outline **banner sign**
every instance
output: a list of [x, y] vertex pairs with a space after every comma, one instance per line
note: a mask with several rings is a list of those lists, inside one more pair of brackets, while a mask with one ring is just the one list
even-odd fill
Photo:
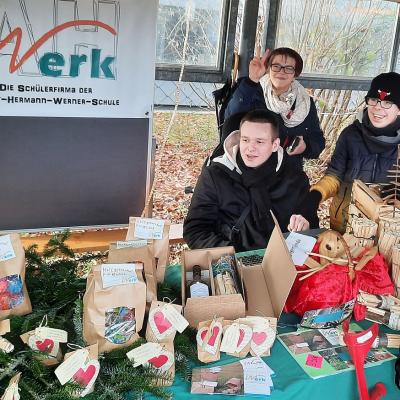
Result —
[[0, 116], [88, 117], [105, 118], [142, 118], [148, 116], [153, 104], [155, 65], [155, 32], [157, 9], [157, 0], [0, 0]]

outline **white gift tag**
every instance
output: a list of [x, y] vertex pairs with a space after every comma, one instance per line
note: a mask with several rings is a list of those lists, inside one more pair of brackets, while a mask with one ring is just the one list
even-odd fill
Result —
[[101, 264], [101, 273], [102, 279], [103, 289], [115, 286], [127, 284], [134, 284], [138, 282], [136, 271], [136, 265], [133, 263], [128, 263], [124, 264]]
[[209, 290], [207, 285], [198, 281], [190, 286], [190, 296], [191, 298], [200, 297], [208, 297], [209, 295]]
[[5, 236], [0, 236], [0, 262], [5, 261], [12, 259], [16, 257], [12, 244], [10, 235], [3, 235]]
[[18, 374], [11, 378], [11, 379], [8, 386], [3, 395], [0, 400], [20, 400], [19, 390], [18, 386], [21, 374], [22, 373], [18, 373]]
[[136, 218], [135, 225], [134, 237], [141, 239], [162, 239], [165, 222], [164, 220], [153, 219], [147, 218]]
[[45, 352], [51, 357], [56, 357], [59, 351], [59, 342], [55, 341], [51, 339], [45, 338], [40, 337], [35, 334], [33, 334], [29, 336], [28, 342], [28, 346], [32, 349], [41, 352]]
[[84, 367], [85, 364], [89, 355], [89, 350], [83, 349], [78, 350], [71, 356], [67, 359], [60, 365], [56, 368], [55, 373], [62, 386], [63, 385], [72, 379], [74, 375], [80, 368]]
[[40, 338], [45, 339], [50, 339], [57, 342], [63, 343], [67, 343], [68, 341], [68, 333], [64, 330], [46, 327], [40, 327], [35, 329], [35, 335]]
[[117, 249], [128, 248], [138, 248], [143, 247], [147, 245], [147, 240], [128, 240], [124, 241], [117, 241], [116, 243], [116, 247]]
[[80, 385], [84, 389], [80, 393], [80, 397], [85, 397], [91, 390], [94, 385], [99, 373], [100, 369], [100, 365], [98, 360], [93, 360], [87, 359], [83, 366], [82, 366], [72, 375], [72, 380]]
[[134, 362], [133, 366], [136, 367], [141, 365], [146, 362], [153, 357], [158, 356], [162, 349], [161, 344], [148, 342], [130, 351], [126, 354], [129, 360]]
[[177, 331], [181, 333], [186, 329], [189, 324], [187, 320], [172, 306], [172, 305], [168, 304], [163, 307], [162, 308], [165, 315], [172, 325]]
[[233, 353], [236, 351], [237, 345], [239, 338], [240, 334], [239, 329], [239, 325], [236, 323], [234, 323], [231, 325], [225, 330], [221, 344], [221, 348], [220, 349], [222, 352]]
[[291, 232], [285, 240], [294, 264], [299, 266], [303, 265], [306, 260], [308, 256], [307, 252], [311, 252], [317, 240], [317, 239], [306, 235], [295, 232]]

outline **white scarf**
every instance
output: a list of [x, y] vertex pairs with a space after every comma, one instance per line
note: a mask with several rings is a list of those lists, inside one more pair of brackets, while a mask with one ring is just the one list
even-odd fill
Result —
[[[272, 86], [269, 75], [267, 74], [261, 78], [260, 83], [263, 89], [265, 99], [267, 108], [272, 111], [281, 115], [285, 126], [289, 127], [294, 127], [299, 125], [304, 121], [308, 114], [310, 109], [310, 97], [303, 86], [295, 80], [291, 84], [288, 91], [278, 96], [273, 93]], [[296, 102], [295, 108], [293, 112], [290, 110], [295, 100]]]

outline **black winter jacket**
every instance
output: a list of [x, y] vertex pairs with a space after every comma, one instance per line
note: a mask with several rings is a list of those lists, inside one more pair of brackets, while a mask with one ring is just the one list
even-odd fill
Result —
[[[285, 148], [295, 136], [302, 136], [307, 146], [303, 154], [291, 156], [288, 158], [291, 165], [292, 165], [302, 170], [303, 158], [310, 159], [318, 158], [325, 146], [325, 140], [320, 126], [316, 108], [313, 100], [311, 97], [310, 112], [302, 123], [295, 127], [286, 127], [281, 116], [277, 114], [278, 119], [280, 122], [279, 131], [280, 133], [281, 145]], [[225, 121], [234, 114], [254, 110], [252, 109], [266, 108], [264, 94], [260, 83], [255, 83], [246, 77], [241, 79], [238, 86], [228, 104], [224, 115]]]
[[335, 150], [332, 156], [331, 161], [325, 174], [337, 176], [343, 182], [351, 183], [355, 179], [359, 179], [364, 182], [369, 183], [384, 183], [389, 181], [388, 175], [388, 171], [396, 161], [397, 155], [397, 144], [400, 144], [400, 131], [397, 136], [391, 137], [384, 136], [374, 137], [365, 129], [360, 121], [356, 120], [341, 133], [337, 142]]
[[[251, 218], [247, 217], [240, 228], [239, 240], [231, 241], [231, 230], [250, 201], [249, 191], [243, 185], [237, 167], [235, 156], [228, 156], [225, 152], [224, 156], [215, 158], [209, 165], [204, 167], [198, 180], [183, 228], [183, 237], [191, 249], [233, 245], [237, 251], [244, 251], [252, 249], [265, 248], [274, 227], [273, 219], [269, 218], [268, 235], [261, 235], [252, 224]], [[279, 157], [281, 161], [277, 174], [277, 179], [270, 189], [270, 198], [272, 205], [272, 210], [282, 230], [286, 232], [291, 214], [301, 213], [297, 206], [302, 202], [309, 190], [308, 178], [302, 170], [293, 171], [287, 163], [287, 156], [280, 147]], [[317, 221], [316, 214], [309, 216], [303, 215], [309, 220]], [[231, 135], [238, 135], [238, 132]]]

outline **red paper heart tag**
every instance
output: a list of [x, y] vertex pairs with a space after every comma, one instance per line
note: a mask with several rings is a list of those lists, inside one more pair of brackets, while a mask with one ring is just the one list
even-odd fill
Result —
[[161, 334], [162, 334], [169, 329], [172, 325], [169, 320], [165, 318], [164, 314], [160, 311], [157, 311], [154, 315], [154, 321], [157, 328], [160, 333]]
[[81, 367], [73, 376], [74, 381], [75, 381], [83, 387], [86, 387], [89, 383], [95, 374], [96, 373], [96, 369], [94, 365], [89, 365], [87, 369], [85, 370]]
[[253, 332], [252, 339], [255, 344], [259, 345], [263, 343], [266, 340], [267, 336], [265, 332]]
[[46, 339], [42, 341], [38, 340], [35, 341], [36, 346], [39, 351], [44, 352], [46, 351], [50, 353], [53, 349], [54, 345], [54, 341], [51, 339]]
[[167, 356], [162, 354], [163, 355], [157, 356], [159, 357], [154, 357], [148, 360], [149, 363], [155, 367], [158, 368], [162, 367], [168, 360], [168, 358]]

